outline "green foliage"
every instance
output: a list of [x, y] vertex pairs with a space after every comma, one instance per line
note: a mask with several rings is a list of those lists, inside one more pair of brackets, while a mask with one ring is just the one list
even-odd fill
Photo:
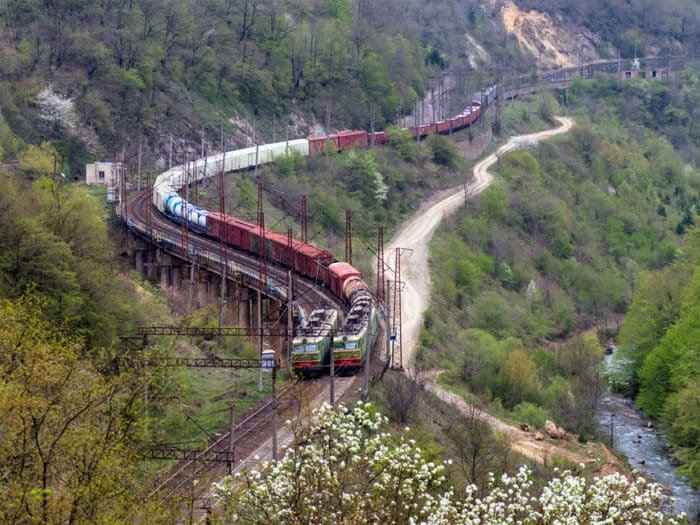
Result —
[[22, 151], [18, 156], [20, 170], [27, 175], [31, 177], [36, 177], [52, 175], [54, 168], [54, 158], [57, 154], [56, 150], [52, 144], [45, 142], [40, 145], [29, 144], [26, 150]]
[[430, 134], [423, 143], [423, 147], [427, 147], [431, 153], [430, 154], [432, 161], [439, 165], [450, 167], [456, 167], [459, 156], [454, 142], [447, 137], [439, 134]]
[[285, 155], [277, 157], [274, 162], [274, 169], [279, 178], [287, 178], [299, 174], [303, 166], [303, 159], [298, 151], [292, 150], [291, 152]]
[[700, 484], [700, 452], [697, 445], [700, 440], [700, 423], [698, 414], [700, 409], [700, 384], [697, 380], [697, 370], [696, 372], [695, 381], [688, 384], [681, 390], [670, 395], [667, 400], [664, 410], [662, 420], [667, 438], [674, 448], [673, 455], [680, 464], [678, 468], [679, 473], [688, 477], [696, 489]]
[[497, 220], [505, 215], [506, 207], [508, 203], [508, 195], [504, 188], [498, 184], [494, 184], [485, 189], [482, 195], [482, 206], [483, 212], [488, 220]]
[[[379, 168], [375, 160], [375, 155], [373, 150], [362, 150], [352, 149], [343, 157], [344, 171], [344, 176], [347, 181], [347, 186], [351, 193], [363, 193], [364, 203], [367, 207], [372, 207], [372, 202], [366, 200], [374, 198], [380, 205], [387, 199], [389, 188], [385, 183], [383, 175], [379, 172]], [[368, 188], [370, 191], [361, 191]]]
[[514, 407], [513, 411], [513, 415], [518, 421], [523, 422], [535, 427], [543, 427], [546, 420], [550, 418], [550, 417], [546, 409], [529, 402], [522, 402]]
[[18, 185], [8, 177], [0, 177], [0, 204], [4, 210], [0, 213], [4, 226], [0, 234], [0, 289], [6, 298], [16, 298], [30, 290], [33, 295], [42, 298], [46, 314], [57, 323], [87, 338], [89, 348], [114, 345], [120, 334], [143, 322], [135, 291], [124, 278], [116, 278], [110, 263], [112, 252], [102, 211], [94, 198], [81, 188], [59, 186], [47, 178], [38, 179], [31, 188]]
[[622, 361], [627, 364], [628, 371], [636, 378], [639, 391], [636, 402], [647, 414], [660, 418], [666, 435], [677, 459], [682, 463], [678, 470], [687, 475], [695, 486], [700, 485], [700, 458], [697, 447], [700, 424], [698, 386], [700, 382], [700, 359], [698, 342], [700, 338], [700, 255], [697, 242], [697, 231], [693, 230], [687, 239], [686, 254], [667, 269], [642, 275], [635, 293], [621, 336], [624, 345], [620, 352]]
[[15, 301], [0, 301], [0, 394], [0, 418], [3, 437], [0, 447], [0, 458], [5, 482], [0, 485], [0, 504], [3, 521], [57, 523], [71, 520], [89, 522], [124, 521], [132, 519], [141, 513], [129, 495], [138, 492], [139, 461], [133, 450], [143, 445], [144, 431], [142, 393], [149, 385], [158, 389], [153, 377], [136, 369], [125, 370], [115, 375], [103, 375], [100, 370], [110, 370], [108, 353], [93, 361], [83, 358], [85, 349], [81, 340], [67, 335], [50, 319], [45, 316], [46, 306], [31, 297], [23, 297]]
[[632, 375], [633, 386], [638, 385], [637, 375], [646, 358], [658, 344], [665, 331], [670, 327], [680, 313], [680, 291], [684, 278], [684, 271], [679, 263], [664, 271], [641, 274], [637, 280], [635, 293], [627, 313], [624, 324], [618, 338], [620, 349], [620, 354], [628, 364], [629, 371]]
[[516, 348], [503, 358], [500, 364], [500, 369], [496, 381], [496, 389], [493, 393], [502, 398], [507, 407], [513, 407], [525, 401], [535, 401], [537, 396], [538, 388], [536, 380], [536, 371], [535, 366], [525, 350], [521, 348]]
[[389, 140], [389, 145], [393, 148], [405, 159], [411, 161], [415, 160], [416, 154], [416, 145], [411, 134], [408, 130], [396, 125], [391, 125], [386, 130]]

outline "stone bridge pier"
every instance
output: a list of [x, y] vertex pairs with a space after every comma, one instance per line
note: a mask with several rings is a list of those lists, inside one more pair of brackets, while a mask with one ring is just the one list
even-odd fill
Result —
[[[157, 283], [161, 288], [171, 288], [182, 303], [184, 311], [188, 312], [196, 308], [219, 304], [221, 296], [221, 276], [216, 272], [163, 250], [158, 246], [136, 236], [130, 236], [127, 253], [131, 256], [135, 270], [141, 278]], [[224, 324], [228, 326], [237, 326], [244, 329], [260, 329], [258, 318], [258, 302], [259, 300], [263, 331], [270, 324], [282, 325], [278, 331], [285, 332], [287, 321], [281, 299], [261, 294], [254, 283], [243, 282], [230, 277], [226, 279], [225, 296]], [[264, 346], [274, 348], [286, 363], [287, 348], [285, 348], [286, 338], [282, 336], [265, 337]]]

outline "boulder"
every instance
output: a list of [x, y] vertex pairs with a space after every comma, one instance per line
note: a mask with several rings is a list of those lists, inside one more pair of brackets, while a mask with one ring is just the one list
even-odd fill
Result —
[[548, 436], [554, 439], [559, 439], [563, 440], [571, 438], [570, 437], [567, 432], [563, 430], [563, 428], [557, 427], [553, 421], [547, 420], [544, 425], [544, 429]]
[[540, 441], [544, 440], [544, 436], [539, 432], [538, 431], [535, 435], [535, 439], [536, 441]]
[[520, 429], [523, 431], [528, 432], [530, 431], [530, 426], [526, 423], [521, 423], [520, 425]]

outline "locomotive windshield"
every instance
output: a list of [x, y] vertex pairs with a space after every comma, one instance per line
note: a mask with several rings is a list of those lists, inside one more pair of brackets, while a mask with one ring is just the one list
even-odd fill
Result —
[[294, 353], [312, 352], [316, 351], [316, 345], [307, 345], [301, 344], [299, 345], [295, 345], [294, 348]]

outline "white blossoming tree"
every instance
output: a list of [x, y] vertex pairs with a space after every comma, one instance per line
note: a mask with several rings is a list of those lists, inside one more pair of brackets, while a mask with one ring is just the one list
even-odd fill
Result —
[[65, 133], [83, 142], [88, 151], [94, 152], [98, 139], [93, 129], [86, 126], [81, 125], [75, 106], [74, 100], [68, 97], [64, 97], [54, 91], [53, 86], [49, 85], [38, 93], [36, 98], [37, 114], [38, 118], [48, 124], [53, 132], [58, 133]]
[[531, 494], [530, 471], [524, 467], [513, 477], [504, 474], [499, 481], [491, 474], [489, 490], [484, 498], [476, 498], [477, 488], [469, 485], [465, 494], [457, 494], [446, 486], [443, 465], [429, 461], [414, 441], [394, 437], [379, 430], [386, 419], [375, 412], [371, 405], [359, 403], [350, 410], [345, 407], [332, 408], [326, 405], [313, 413], [311, 423], [306, 429], [296, 429], [297, 443], [281, 460], [264, 465], [261, 471], [253, 470], [226, 479], [215, 488], [227, 507], [227, 519], [235, 523], [286, 524], [355, 524], [360, 523], [449, 525], [454, 524], [476, 525], [512, 523], [535, 524], [639, 524], [676, 523], [675, 519], [666, 515], [661, 509], [666, 499], [660, 486], [638, 478], [629, 482], [624, 476], [617, 474], [587, 483], [585, 479], [567, 472], [549, 482], [539, 496]]

